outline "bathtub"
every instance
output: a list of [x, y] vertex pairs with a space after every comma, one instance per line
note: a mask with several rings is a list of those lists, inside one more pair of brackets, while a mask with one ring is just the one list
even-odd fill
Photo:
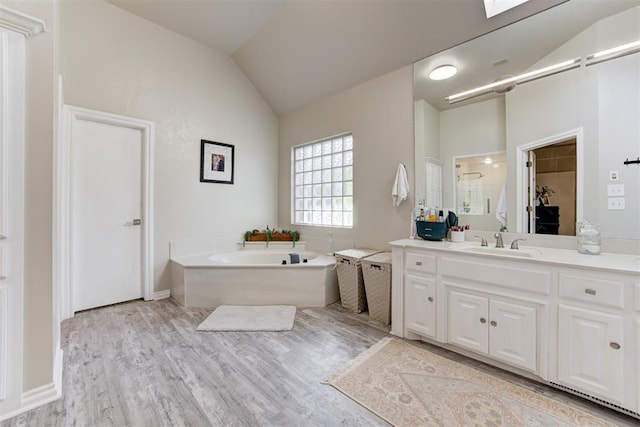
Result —
[[[329, 305], [339, 300], [339, 295], [334, 257], [311, 251], [274, 248], [276, 249], [250, 249], [219, 253], [171, 258], [171, 294], [178, 303], [186, 307], [216, 307], [223, 304], [236, 305], [294, 305], [300, 307], [321, 307]], [[289, 253], [298, 253], [300, 264], [291, 264]]]

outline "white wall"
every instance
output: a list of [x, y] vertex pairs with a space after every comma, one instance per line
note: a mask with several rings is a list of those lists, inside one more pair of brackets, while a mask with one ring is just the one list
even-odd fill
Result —
[[[156, 123], [155, 152], [155, 278], [155, 290], [170, 289], [170, 275], [168, 270], [169, 240], [216, 239], [222, 249], [241, 242], [244, 230], [263, 227], [276, 222], [278, 187], [278, 124], [276, 116], [236, 65], [228, 56], [185, 38], [105, 2], [92, 1], [66, 1], [62, 3], [62, 19], [63, 73], [65, 84], [65, 100], [67, 104], [150, 120]], [[199, 182], [200, 145], [201, 138], [235, 145], [235, 183], [230, 185]]]
[[[291, 227], [300, 231], [302, 240], [306, 240], [323, 250], [326, 246], [328, 232], [333, 232], [336, 250], [352, 246], [390, 249], [388, 242], [395, 239], [405, 238], [409, 235], [411, 214], [414, 201], [413, 188], [408, 200], [398, 207], [392, 206], [391, 191], [398, 165], [401, 161], [408, 167], [409, 183], [413, 183], [414, 145], [412, 86], [412, 65], [400, 69], [280, 117], [279, 186], [279, 223], [281, 227]], [[300, 226], [291, 224], [291, 147], [344, 132], [354, 132], [354, 229], [336, 229], [324, 227]]]
[[51, 383], [53, 359], [53, 334], [52, 313], [52, 159], [54, 111], [54, 39], [58, 29], [54, 20], [55, 6], [52, 0], [32, 2], [1, 0], [0, 4], [45, 21], [48, 32], [26, 39], [26, 74], [25, 187], [24, 296], [24, 344], [23, 387], [25, 391]]
[[443, 162], [443, 204], [445, 208], [455, 210], [453, 202], [453, 194], [455, 187], [453, 157], [485, 154], [505, 151], [506, 144], [505, 131], [505, 121], [504, 98], [497, 98], [440, 112], [440, 151]]

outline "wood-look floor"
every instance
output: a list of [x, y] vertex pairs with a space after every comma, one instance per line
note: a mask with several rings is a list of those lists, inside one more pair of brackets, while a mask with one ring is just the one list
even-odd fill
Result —
[[[212, 310], [180, 308], [171, 299], [151, 302], [135, 301], [82, 312], [63, 323], [64, 355], [63, 398], [4, 422], [2, 426], [261, 426], [375, 426], [388, 424], [322, 381], [387, 334], [387, 329], [368, 322], [366, 316], [348, 313], [337, 304], [327, 308], [298, 309], [293, 331], [283, 332], [195, 332], [196, 327]], [[586, 401], [425, 343], [415, 343], [422, 347], [545, 394], [624, 426], [639, 425], [638, 420], [624, 416]]]

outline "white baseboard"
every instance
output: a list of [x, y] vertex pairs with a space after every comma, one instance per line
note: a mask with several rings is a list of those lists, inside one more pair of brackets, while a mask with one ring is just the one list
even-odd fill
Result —
[[13, 412], [7, 413], [0, 415], [0, 422], [17, 416], [32, 409], [59, 399], [62, 395], [56, 389], [55, 383], [50, 383], [43, 386], [38, 387], [23, 393], [22, 398], [21, 407]]
[[63, 367], [64, 354], [63, 350], [57, 345], [54, 357], [53, 376], [53, 383], [57, 394], [61, 397], [62, 393]]
[[168, 289], [169, 290], [158, 291], [154, 292], [153, 297], [154, 301], [155, 300], [165, 299], [170, 297], [170, 290]]

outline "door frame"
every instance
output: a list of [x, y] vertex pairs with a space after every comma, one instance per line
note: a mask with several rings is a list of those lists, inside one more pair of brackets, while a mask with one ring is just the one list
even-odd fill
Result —
[[528, 159], [527, 155], [528, 151], [550, 145], [560, 141], [575, 138], [576, 142], [576, 222], [583, 221], [583, 205], [584, 167], [584, 132], [582, 127], [557, 134], [538, 140], [521, 145], [516, 148], [516, 213], [516, 232], [526, 233], [526, 229], [528, 222], [527, 208], [528, 198], [526, 197], [528, 181], [526, 163]]
[[60, 290], [59, 303], [62, 320], [73, 317], [73, 284], [71, 278], [71, 171], [71, 138], [74, 122], [85, 121], [139, 130], [142, 135], [142, 226], [141, 259], [142, 287], [144, 300], [154, 300], [153, 263], [153, 237], [154, 223], [153, 196], [154, 122], [64, 104], [62, 117], [62, 137], [56, 155], [56, 166], [54, 174], [55, 183], [54, 188], [54, 274]]

